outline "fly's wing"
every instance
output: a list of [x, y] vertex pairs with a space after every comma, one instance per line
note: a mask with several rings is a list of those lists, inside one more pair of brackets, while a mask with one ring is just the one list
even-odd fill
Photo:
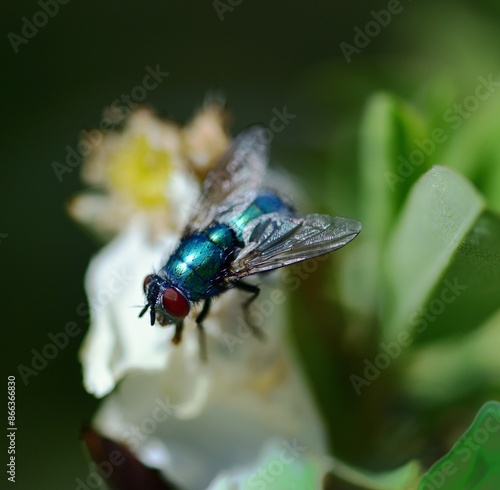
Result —
[[254, 227], [245, 246], [232, 264], [229, 280], [234, 281], [249, 275], [272, 270], [305, 260], [329, 253], [345, 245], [355, 238], [361, 230], [361, 223], [347, 218], [316, 214], [312, 214], [302, 217], [295, 217], [275, 215], [269, 215]]
[[261, 185], [267, 170], [268, 156], [268, 143], [264, 127], [254, 126], [240, 133], [234, 140], [231, 146], [221, 158], [216, 167], [209, 172], [203, 184], [202, 192], [184, 235], [189, 235], [194, 230], [204, 229], [220, 214], [225, 212], [237, 202], [246, 200], [244, 196]]

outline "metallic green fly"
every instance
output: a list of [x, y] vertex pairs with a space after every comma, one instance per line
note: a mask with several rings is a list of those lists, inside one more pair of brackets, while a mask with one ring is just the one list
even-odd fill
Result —
[[181, 339], [184, 320], [189, 314], [194, 303], [203, 302], [203, 306], [196, 319], [201, 334], [203, 321], [207, 316], [213, 299], [231, 288], [237, 288], [252, 294], [243, 306], [248, 307], [260, 291], [259, 287], [243, 281], [245, 277], [273, 270], [329, 253], [345, 245], [355, 238], [361, 230], [361, 223], [351, 219], [318, 214], [299, 215], [289, 203], [275, 190], [267, 188], [265, 184], [268, 159], [268, 147], [265, 130], [260, 127], [252, 127], [237, 136], [218, 164], [206, 177], [196, 209], [180, 240], [179, 244], [159, 273], [148, 275], [143, 282], [147, 302], [140, 314], [141, 317], [149, 308], [151, 325], [157, 321], [162, 325], [176, 324], [176, 330], [172, 341], [177, 344]]

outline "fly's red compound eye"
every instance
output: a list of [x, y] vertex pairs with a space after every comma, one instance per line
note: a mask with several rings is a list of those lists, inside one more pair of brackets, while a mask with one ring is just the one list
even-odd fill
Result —
[[162, 303], [163, 307], [168, 314], [175, 318], [181, 319], [185, 317], [189, 314], [190, 308], [189, 302], [181, 292], [174, 288], [171, 287], [166, 289], [163, 295], [162, 299]]
[[143, 286], [144, 292], [146, 292], [147, 286], [151, 281], [153, 279], [153, 275], [149, 275], [144, 279]]

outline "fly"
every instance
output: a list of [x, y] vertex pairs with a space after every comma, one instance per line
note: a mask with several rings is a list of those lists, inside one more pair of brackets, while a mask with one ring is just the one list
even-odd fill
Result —
[[175, 324], [175, 332], [172, 342], [176, 344], [181, 341], [184, 320], [189, 314], [194, 304], [202, 302], [203, 306], [195, 321], [199, 329], [204, 352], [203, 322], [209, 312], [212, 299], [230, 289], [237, 288], [252, 294], [244, 304], [245, 310], [260, 292], [259, 287], [241, 280], [248, 276], [273, 270], [329, 253], [345, 245], [355, 238], [361, 230], [361, 223], [351, 219], [318, 214], [298, 215], [290, 204], [275, 191], [265, 188], [264, 181], [267, 172], [268, 152], [265, 130], [260, 127], [252, 127], [237, 136], [218, 164], [206, 177], [198, 203], [177, 247], [159, 273], [148, 275], [144, 281], [146, 304], [140, 314], [141, 318], [149, 308], [151, 325], [157, 321], [163, 326]]

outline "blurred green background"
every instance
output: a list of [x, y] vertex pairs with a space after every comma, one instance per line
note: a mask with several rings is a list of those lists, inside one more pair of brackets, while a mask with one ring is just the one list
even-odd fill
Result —
[[[89, 473], [77, 436], [80, 425], [91, 418], [98, 403], [83, 391], [77, 352], [87, 326], [76, 310], [85, 299], [82, 282], [88, 261], [100, 246], [66, 216], [64, 205], [81, 186], [77, 169], [58, 180], [50, 164], [65, 161], [67, 145], [76, 147], [81, 129], [98, 126], [104, 108], [142, 82], [147, 67], [158, 65], [170, 74], [144, 101], [163, 115], [182, 121], [190, 117], [209, 94], [223, 94], [233, 118], [233, 132], [258, 121], [267, 125], [277, 109], [297, 115], [283, 131], [276, 134], [272, 144], [273, 161], [291, 171], [304, 186], [314, 209], [359, 218], [358, 193], [359, 127], [368, 97], [381, 89], [415, 101], [429, 101], [428, 85], [442, 80], [443, 93], [432, 92], [443, 109], [470, 92], [477, 84], [477, 76], [496, 72], [499, 67], [500, 3], [492, 1], [433, 2], [429, 1], [401, 2], [401, 11], [347, 63], [340, 46], [343, 41], [353, 45], [354, 29], [372, 20], [371, 10], [386, 9], [388, 2], [340, 2], [314, 1], [306, 3], [243, 1], [219, 15], [210, 1], [193, 4], [178, 1], [98, 2], [70, 1], [15, 53], [8, 34], [22, 35], [23, 17], [30, 19], [42, 8], [34, 1], [4, 2], [0, 22], [3, 39], [1, 55], [3, 89], [1, 155], [1, 243], [3, 322], [2, 372], [17, 375], [17, 479], [19, 488], [76, 488], [75, 479]], [[339, 397], [355, 397], [347, 378], [344, 385], [319, 392], [335, 452], [355, 464], [376, 469], [399, 465], [411, 457], [419, 457], [429, 465], [447, 449], [437, 443], [433, 451], [423, 451], [424, 444], [406, 447], [397, 461], [382, 450], [373, 457], [373, 447], [363, 448], [367, 426], [381, 419], [360, 420], [346, 412], [353, 402]], [[17, 371], [20, 364], [30, 366], [34, 349], [40, 351], [48, 341], [47, 334], [61, 332], [71, 320], [77, 323], [81, 332], [25, 386]], [[362, 401], [384, 411], [385, 423], [404, 426], [409, 434], [416, 423], [414, 412], [406, 404], [388, 407], [369, 397]], [[335, 344], [342, 332], [335, 332], [316, 314], [319, 327], [309, 343], [303, 331], [298, 334], [305, 356], [314, 356], [314, 338]], [[319, 386], [327, 386], [344, 357], [332, 346], [330, 365], [309, 367], [310, 376], [320, 377]], [[318, 296], [309, 281], [296, 297]], [[309, 315], [304, 302], [295, 308], [299, 320]], [[378, 436], [385, 442], [388, 428], [378, 426]], [[405, 431], [397, 431], [397, 444], [405, 445]], [[328, 282], [320, 270], [314, 277], [320, 285]], [[478, 409], [464, 406], [466, 417]]]

